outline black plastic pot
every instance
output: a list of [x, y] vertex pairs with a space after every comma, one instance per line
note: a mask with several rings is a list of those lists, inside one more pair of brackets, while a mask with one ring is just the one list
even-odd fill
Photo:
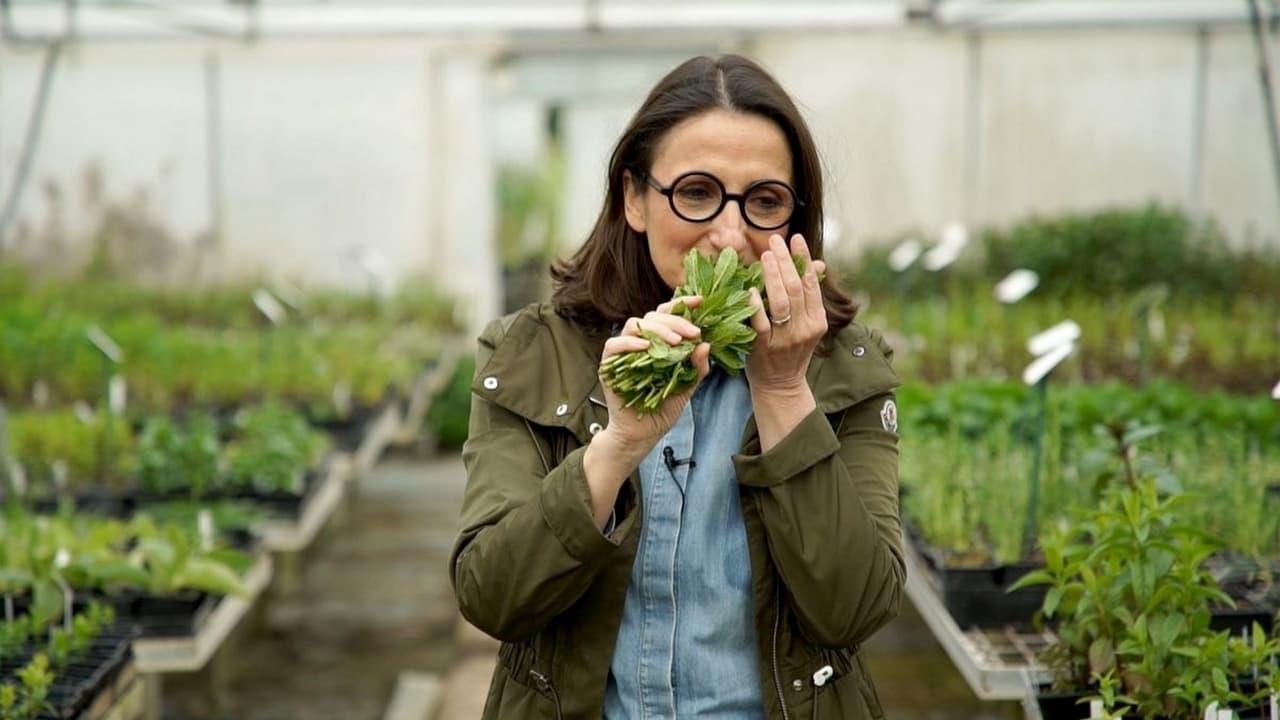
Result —
[[185, 591], [169, 596], [160, 596], [130, 590], [110, 595], [103, 598], [115, 608], [117, 617], [130, 623], [136, 627], [140, 638], [160, 637], [188, 637], [196, 635], [203, 623], [216, 606], [218, 598], [200, 591]]
[[947, 564], [945, 554], [929, 545], [915, 528], [907, 523], [907, 536], [923, 558], [944, 606], [960, 628], [997, 628], [1007, 626], [1030, 627], [1035, 613], [1042, 607], [1047, 588], [1043, 586], [1035, 586], [1008, 593], [1009, 588], [1025, 575], [1044, 566], [1038, 563], [990, 564], [972, 567], [954, 567]]
[[346, 452], [352, 452], [359, 447], [372, 424], [381, 414], [387, 406], [389, 401], [384, 402], [372, 407], [354, 407], [349, 415], [343, 418], [308, 419], [309, 424], [329, 435], [336, 449]]
[[1036, 694], [1036, 701], [1043, 720], [1087, 720], [1090, 715], [1088, 703], [1081, 703], [1080, 700], [1085, 697], [1085, 693], [1056, 693], [1051, 691], [1049, 685], [1039, 685]]
[[1259, 624], [1266, 633], [1270, 634], [1274, 624], [1275, 612], [1270, 609], [1257, 607], [1243, 600], [1237, 600], [1238, 608], [1212, 608], [1210, 628], [1217, 631], [1228, 630], [1234, 635], [1238, 635], [1242, 632], [1250, 632], [1254, 623]]

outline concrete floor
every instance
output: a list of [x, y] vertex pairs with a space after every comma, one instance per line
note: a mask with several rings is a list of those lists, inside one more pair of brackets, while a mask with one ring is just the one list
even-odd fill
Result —
[[[202, 720], [380, 719], [401, 670], [433, 671], [444, 676], [442, 720], [472, 720], [479, 716], [492, 667], [493, 642], [458, 628], [456, 609], [447, 575], [447, 560], [466, 479], [459, 459], [453, 456], [430, 459], [389, 458], [356, 485], [345, 510], [298, 564], [294, 593], [273, 592], [259, 617], [203, 672], [164, 679], [164, 718]], [[910, 608], [867, 645], [866, 656], [890, 720], [1012, 720], [1020, 716], [1016, 705], [977, 702], [914, 610]]]

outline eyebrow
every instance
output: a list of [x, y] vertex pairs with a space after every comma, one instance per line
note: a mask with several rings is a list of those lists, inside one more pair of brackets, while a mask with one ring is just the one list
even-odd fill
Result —
[[[667, 182], [672, 183], [678, 178], [693, 173], [698, 173], [714, 177], [728, 188], [729, 184], [719, 175], [711, 171], [699, 168], [692, 168], [683, 171], [675, 172]], [[779, 177], [771, 177], [767, 176], [757, 178], [750, 180], [743, 185], [743, 188], [748, 187], [754, 184], [764, 182], [779, 182], [794, 187], [793, 182]]]

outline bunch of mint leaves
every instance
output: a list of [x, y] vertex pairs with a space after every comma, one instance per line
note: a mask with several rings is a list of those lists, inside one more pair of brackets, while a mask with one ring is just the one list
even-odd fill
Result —
[[[701, 329], [701, 342], [709, 342], [712, 361], [734, 376], [745, 367], [746, 358], [758, 334], [747, 322], [756, 310], [750, 301], [750, 289], [755, 288], [764, 296], [763, 270], [760, 261], [744, 268], [733, 250], [725, 247], [715, 261], [692, 249], [684, 258], [685, 283], [676, 289], [674, 298], [697, 295], [703, 297], [701, 303], [692, 308], [680, 303], [675, 304], [673, 314], [684, 317]], [[648, 349], [623, 353], [609, 357], [600, 366], [600, 377], [623, 401], [625, 407], [631, 407], [641, 414], [651, 414], [659, 409], [666, 398], [683, 392], [697, 382], [697, 371], [690, 358], [699, 341], [687, 340], [673, 346], [651, 331], [642, 328], [641, 335], [650, 342]], [[801, 256], [792, 256], [798, 271], [803, 274], [805, 264]]]

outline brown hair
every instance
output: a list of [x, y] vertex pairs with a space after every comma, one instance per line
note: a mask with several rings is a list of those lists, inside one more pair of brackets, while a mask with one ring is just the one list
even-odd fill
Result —
[[[632, 316], [641, 316], [670, 298], [671, 292], [652, 263], [645, 234], [635, 232], [626, 221], [624, 207], [624, 172], [634, 169], [649, 172], [657, 146], [672, 127], [701, 113], [718, 108], [759, 115], [776, 123], [786, 135], [793, 160], [793, 184], [802, 203], [792, 220], [788, 231], [805, 236], [813, 258], [823, 258], [822, 215], [822, 174], [816, 147], [802, 116], [781, 86], [757, 63], [738, 55], [725, 55], [718, 58], [696, 57], [681, 64], [658, 82], [625, 129], [610, 157], [604, 206], [585, 243], [570, 258], [558, 260], [550, 267], [554, 284], [552, 302], [560, 315], [586, 326], [591, 331], [608, 333], [611, 327]], [[851, 322], [858, 308], [829, 271], [821, 287], [829, 325], [828, 340]]]

